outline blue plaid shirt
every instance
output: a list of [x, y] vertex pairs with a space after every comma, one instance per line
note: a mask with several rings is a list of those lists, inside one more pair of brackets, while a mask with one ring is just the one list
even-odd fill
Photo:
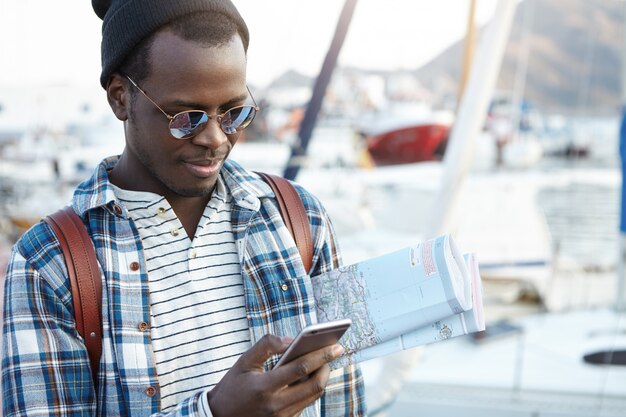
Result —
[[[201, 389], [167, 414], [160, 413], [159, 385], [149, 333], [140, 328], [139, 323], [150, 323], [148, 281], [142, 245], [137, 229], [122, 205], [116, 199], [106, 175], [119, 158], [112, 157], [103, 161], [90, 179], [79, 185], [74, 194], [71, 207], [80, 215], [92, 238], [102, 273], [103, 291], [103, 349], [98, 376], [98, 393], [94, 389], [86, 347], [76, 331], [70, 284], [60, 247], [50, 228], [42, 221], [30, 229], [14, 246], [5, 284], [2, 373], [3, 413], [4, 417], [34, 415], [75, 416], [200, 416]], [[310, 276], [304, 268], [296, 246], [282, 220], [272, 191], [264, 182], [229, 160], [224, 166], [222, 174], [233, 197], [232, 228], [241, 260], [247, 316], [253, 344], [265, 334], [294, 335], [302, 328], [316, 321]], [[305, 410], [301, 416], [365, 416], [364, 394], [360, 370], [354, 366], [333, 371], [323, 397]], [[319, 201], [297, 185], [309, 218], [314, 242], [312, 276], [337, 267], [340, 263], [331, 223]], [[139, 271], [129, 266], [139, 261]], [[266, 365], [271, 367], [276, 360], [272, 357]]]

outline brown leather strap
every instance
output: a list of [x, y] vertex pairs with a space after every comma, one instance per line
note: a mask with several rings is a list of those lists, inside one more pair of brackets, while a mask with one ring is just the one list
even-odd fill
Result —
[[312, 266], [313, 250], [313, 244], [311, 230], [306, 212], [300, 196], [292, 184], [287, 180], [281, 177], [264, 173], [256, 172], [272, 189], [276, 196], [282, 218], [294, 239], [299, 251], [306, 271], [310, 272]]
[[102, 284], [94, 247], [92, 242], [82, 221], [72, 208], [68, 206], [43, 219], [49, 224], [59, 240], [70, 278], [77, 330], [84, 340], [89, 355], [94, 386], [97, 386], [97, 376], [102, 349]]

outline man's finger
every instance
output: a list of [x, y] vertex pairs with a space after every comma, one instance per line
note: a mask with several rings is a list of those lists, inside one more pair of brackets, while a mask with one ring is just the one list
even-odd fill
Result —
[[237, 363], [247, 369], [263, 369], [263, 365], [265, 361], [275, 354], [279, 354], [284, 352], [291, 342], [293, 338], [285, 337], [280, 337], [272, 335], [265, 335], [246, 352], [241, 356]]
[[286, 415], [298, 415], [302, 410], [322, 396], [327, 385], [330, 373], [330, 366], [324, 365], [315, 372], [305, 381], [297, 383], [287, 388], [281, 393], [281, 397], [286, 401], [283, 405], [284, 406]]
[[320, 368], [336, 359], [344, 353], [343, 349], [340, 345], [336, 344], [308, 353], [302, 356], [280, 366], [272, 370], [277, 382], [282, 385], [290, 385], [294, 384], [320, 369]]

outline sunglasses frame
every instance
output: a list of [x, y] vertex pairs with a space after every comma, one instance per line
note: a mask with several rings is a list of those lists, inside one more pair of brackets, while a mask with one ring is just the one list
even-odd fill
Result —
[[233, 107], [220, 114], [211, 115], [206, 112], [207, 111], [195, 109], [182, 111], [172, 115], [163, 110], [154, 100], [150, 98], [144, 90], [128, 75], [124, 75], [130, 82], [137, 89], [155, 106], [164, 114], [169, 121], [168, 127], [172, 136], [173, 137], [178, 140], [183, 140], [190, 139], [198, 135], [203, 129], [192, 135], [179, 138], [173, 135], [172, 132], [171, 124], [176, 117], [184, 113], [196, 112], [200, 112], [205, 114], [209, 120], [214, 119], [217, 121], [220, 128], [225, 134], [230, 135], [238, 133], [246, 129], [253, 120], [250, 121], [245, 127], [232, 133], [227, 132], [222, 125], [222, 120], [224, 116], [231, 111], [241, 108], [247, 108], [249, 107], [254, 108], [255, 112], [253, 119], [260, 110], [260, 108], [257, 104], [247, 85], [246, 88], [254, 104], [255, 105], [245, 105]]

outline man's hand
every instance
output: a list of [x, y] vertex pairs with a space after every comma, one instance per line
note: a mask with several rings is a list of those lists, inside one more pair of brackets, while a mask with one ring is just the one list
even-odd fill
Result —
[[319, 398], [324, 392], [330, 373], [328, 363], [339, 357], [344, 352], [340, 345], [333, 345], [311, 352], [268, 372], [264, 372], [263, 363], [274, 354], [284, 353], [291, 340], [270, 335], [266, 335], [241, 357], [209, 394], [209, 404], [214, 417], [235, 417], [239, 416], [254, 417], [268, 416], [277, 417], [289, 417], [297, 415], [307, 406]]

